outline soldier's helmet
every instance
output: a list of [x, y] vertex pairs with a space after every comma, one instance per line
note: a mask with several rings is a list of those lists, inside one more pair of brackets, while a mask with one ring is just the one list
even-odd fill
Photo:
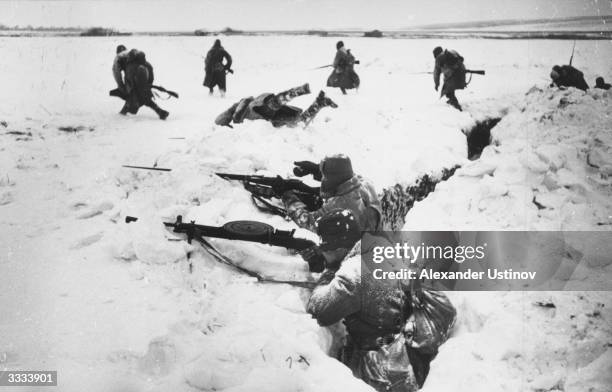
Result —
[[562, 71], [561, 67], [557, 65], [556, 65], [554, 66], [553, 66], [550, 76], [553, 81], [557, 80], [561, 77]]
[[321, 239], [320, 249], [324, 251], [332, 251], [338, 249], [351, 249], [361, 237], [361, 230], [356, 218], [350, 210], [346, 209], [334, 209], [329, 212], [316, 221], [317, 232]]
[[601, 77], [597, 77], [595, 81], [596, 86], [603, 86], [604, 84], [604, 78], [600, 76]]
[[438, 46], [433, 49], [433, 53], [434, 57], [436, 57], [443, 52], [443, 51], [442, 47]]
[[123, 45], [121, 44], [116, 47], [116, 54], [118, 54], [126, 50], [126, 47]]
[[354, 175], [350, 158], [343, 154], [337, 154], [335, 155], [327, 156], [321, 161], [320, 168], [322, 174], [321, 191], [327, 193], [332, 192], [341, 184], [351, 179]]
[[343, 46], [344, 48], [344, 44], [343, 41], [338, 41], [336, 45], [336, 47], [338, 50], [342, 48]]

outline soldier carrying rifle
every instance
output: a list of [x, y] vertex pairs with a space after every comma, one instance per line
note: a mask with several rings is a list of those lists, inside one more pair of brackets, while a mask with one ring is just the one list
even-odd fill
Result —
[[320, 194], [324, 204], [316, 211], [309, 210], [303, 201], [297, 196], [293, 190], [275, 189], [278, 194], [282, 195], [282, 200], [289, 216], [300, 227], [316, 232], [316, 221], [333, 209], [347, 209], [351, 211], [357, 220], [358, 225], [361, 231], [375, 231], [380, 229], [382, 212], [380, 201], [372, 184], [360, 176], [354, 174], [349, 157], [340, 154], [324, 157], [319, 166], [315, 163], [306, 161], [296, 163], [295, 174], [312, 174], [315, 179], [319, 178], [321, 182]]
[[441, 96], [447, 96], [447, 103], [461, 111], [462, 109], [455, 94], [455, 90], [459, 89], [463, 89], [467, 86], [466, 81], [466, 69], [464, 63], [464, 58], [455, 51], [450, 49], [445, 50], [438, 46], [433, 51], [433, 55], [435, 59], [435, 65], [433, 75], [436, 91], [438, 90], [440, 81], [440, 73], [444, 74], [444, 83], [441, 92]]
[[[203, 84], [204, 86], [209, 88], [209, 94], [212, 95], [214, 87], [218, 86], [221, 96], [224, 96], [226, 91], [226, 73], [234, 73], [231, 69], [232, 62], [232, 58], [227, 51], [223, 48], [219, 39], [216, 39], [212, 48], [208, 52], [205, 61], [205, 78]], [[225, 65], [223, 62], [225, 59]]]

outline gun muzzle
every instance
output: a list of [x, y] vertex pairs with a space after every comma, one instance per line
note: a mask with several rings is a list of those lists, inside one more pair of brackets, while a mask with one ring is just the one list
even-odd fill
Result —
[[138, 219], [137, 217], [127, 216], [125, 218], [125, 223], [129, 223], [137, 221]]

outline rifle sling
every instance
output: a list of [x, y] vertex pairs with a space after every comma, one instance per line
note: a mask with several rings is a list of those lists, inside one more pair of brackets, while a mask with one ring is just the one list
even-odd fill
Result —
[[267, 278], [256, 272], [240, 266], [231, 259], [222, 253], [207, 240], [200, 236], [196, 236], [195, 238], [209, 254], [218, 261], [231, 267], [240, 272], [252, 277], [256, 278], [258, 282], [263, 283], [288, 284], [289, 285], [305, 288], [312, 288], [315, 286], [315, 282], [284, 280], [279, 280]]
[[286, 218], [288, 215], [285, 209], [274, 205], [261, 197], [252, 193], [251, 195], [252, 200], [255, 206], [258, 210], [263, 212], [270, 213]]

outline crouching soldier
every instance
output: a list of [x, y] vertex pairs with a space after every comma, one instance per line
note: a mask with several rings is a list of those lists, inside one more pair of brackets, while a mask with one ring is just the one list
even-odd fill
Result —
[[[156, 112], [160, 119], [164, 120], [168, 117], [169, 113], [158, 106], [153, 99], [153, 94], [151, 90], [154, 79], [153, 67], [146, 59], [144, 52], [134, 49], [127, 51], [123, 45], [118, 45], [117, 52], [113, 65], [113, 76], [118, 86], [117, 90], [111, 91], [111, 95], [115, 95], [125, 100], [125, 103], [119, 114], [126, 115], [127, 113], [136, 114], [141, 106], [147, 106]], [[122, 79], [122, 71], [124, 75]]]
[[581, 90], [586, 91], [589, 87], [584, 78], [583, 73], [574, 67], [570, 65], [563, 65], [561, 66], [555, 65], [552, 69], [550, 76], [552, 80], [552, 85], [559, 87], [574, 87]]
[[435, 59], [435, 64], [433, 74], [436, 92], [438, 90], [440, 81], [440, 74], [444, 74], [444, 83], [441, 92], [441, 96], [447, 96], [447, 103], [461, 111], [462, 109], [455, 94], [455, 90], [466, 88], [466, 70], [463, 57], [453, 50], [445, 50], [440, 47], [436, 47], [433, 51], [433, 55]]
[[[321, 240], [320, 249], [324, 258], [325, 269], [312, 293], [307, 305], [307, 311], [323, 326], [328, 326], [343, 320], [348, 334], [338, 359], [351, 369], [354, 375], [379, 391], [412, 392], [418, 389], [418, 382], [409, 357], [407, 340], [403, 333], [410, 311], [410, 299], [409, 280], [383, 279], [375, 279], [371, 271], [362, 271], [362, 257], [370, 259], [375, 246], [394, 246], [382, 233], [375, 236], [366, 233], [362, 238], [358, 222], [350, 210], [337, 209], [329, 212], [318, 220], [317, 229]], [[397, 264], [397, 269], [411, 265], [400, 260]]]
[[360, 78], [354, 70], [354, 64], [359, 64], [359, 63], [348, 49], [345, 48], [343, 41], [339, 41], [336, 46], [337, 50], [333, 63], [333, 70], [327, 81], [327, 87], [337, 87], [341, 89], [342, 94], [346, 94], [346, 89], [359, 88], [360, 82]]
[[250, 120], [255, 120], [262, 119], [271, 122], [273, 126], [278, 127], [286, 125], [292, 127], [301, 122], [306, 125], [313, 120], [317, 113], [323, 108], [329, 106], [336, 109], [338, 106], [321, 91], [311, 106], [304, 111], [298, 107], [286, 105], [289, 101], [296, 97], [311, 93], [309, 84], [305, 84], [277, 94], [269, 93], [262, 94], [255, 98], [251, 97], [244, 98], [219, 115], [214, 122], [218, 125], [227, 126], [231, 127], [231, 123], [242, 123], [245, 119]]
[[323, 200], [323, 205], [319, 210], [309, 211], [306, 206], [292, 190], [274, 189], [277, 194], [282, 194], [282, 200], [289, 216], [300, 227], [316, 232], [316, 222], [330, 211], [338, 208], [350, 210], [355, 218], [361, 231], [378, 231], [381, 227], [382, 207], [373, 185], [360, 176], [354, 174], [350, 158], [342, 154], [329, 156], [323, 159], [319, 166], [320, 173], [312, 174], [321, 178], [321, 184], [320, 193]]

